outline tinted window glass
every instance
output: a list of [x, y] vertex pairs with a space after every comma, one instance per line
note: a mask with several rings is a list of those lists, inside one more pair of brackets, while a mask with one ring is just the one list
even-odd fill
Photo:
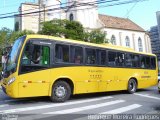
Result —
[[150, 63], [150, 57], [148, 55], [146, 58], [145, 56], [146, 62], [146, 67], [147, 69], [151, 68]]
[[145, 60], [145, 56], [141, 56], [141, 65], [140, 63], [141, 67], [141, 68], [145, 68], [145, 63], [146, 65]]
[[125, 59], [124, 55], [125, 57], [124, 53], [122, 53], [118, 52], [117, 54], [117, 58], [116, 65], [119, 66], [124, 66], [124, 57]]
[[55, 48], [55, 61], [58, 62], [69, 62], [69, 46], [67, 45], [63, 45], [57, 44]]
[[151, 57], [151, 68], [154, 69], [156, 68], [156, 58], [155, 57]]
[[74, 63], [79, 64], [83, 63], [83, 51], [82, 47], [72, 46], [71, 47], [71, 62]]
[[139, 62], [139, 55], [132, 55], [132, 67], [140, 67]]
[[109, 51], [108, 54], [108, 65], [111, 66], [116, 66], [117, 56], [116, 57], [116, 52]]
[[95, 49], [86, 49], [86, 63], [89, 64], [96, 64], [96, 53]]
[[31, 51], [29, 49], [29, 45], [26, 45], [25, 49], [23, 53], [23, 56], [21, 62], [21, 73], [30, 72], [43, 69], [50, 65], [50, 48], [47, 46], [37, 45], [33, 45], [33, 50], [31, 54]]
[[126, 54], [126, 66], [128, 67], [132, 67], [132, 55], [130, 54]]
[[106, 51], [104, 50], [97, 50], [97, 54], [98, 64], [101, 65], [105, 65], [106, 63]]

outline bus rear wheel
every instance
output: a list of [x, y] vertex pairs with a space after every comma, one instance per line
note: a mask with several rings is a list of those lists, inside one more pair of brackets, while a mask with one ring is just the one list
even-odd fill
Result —
[[54, 102], [63, 102], [69, 99], [71, 94], [71, 90], [70, 86], [67, 82], [63, 81], [58, 81], [53, 85], [52, 90], [51, 101]]
[[136, 92], [137, 88], [137, 83], [135, 79], [130, 79], [128, 83], [128, 90], [127, 88], [128, 92], [128, 93], [132, 94]]

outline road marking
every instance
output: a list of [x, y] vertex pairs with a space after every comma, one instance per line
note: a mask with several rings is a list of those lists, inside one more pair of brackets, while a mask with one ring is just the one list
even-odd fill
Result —
[[86, 110], [94, 109], [98, 109], [96, 108], [107, 106], [116, 104], [121, 103], [126, 101], [123, 100], [114, 100], [116, 101], [107, 102], [99, 104], [91, 105], [83, 107], [69, 109], [57, 111], [45, 113], [42, 114], [66, 114], [78, 112]]
[[138, 104], [134, 104], [132, 105], [131, 105], [123, 107], [109, 111], [101, 113], [99, 114], [117, 114], [129, 111], [130, 110], [132, 110], [140, 107], [143, 106]]
[[73, 101], [62, 103], [56, 103], [47, 105], [37, 106], [29, 107], [21, 108], [6, 110], [0, 111], [0, 113], [10, 113], [21, 112], [33, 110], [37, 110], [41, 109], [50, 108], [62, 106], [67, 105], [71, 105], [85, 103], [90, 102], [103, 100], [108, 99], [114, 98], [109, 96], [108, 97], [104, 97], [91, 99], [77, 101]]
[[160, 98], [158, 97], [147, 95], [135, 93], [133, 94], [136, 95], [143, 97], [152, 98], [153, 99], [160, 100]]

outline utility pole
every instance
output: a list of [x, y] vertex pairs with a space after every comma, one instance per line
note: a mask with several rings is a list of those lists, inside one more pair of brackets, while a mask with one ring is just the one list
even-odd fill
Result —
[[[39, 32], [41, 29], [41, 23], [44, 22], [45, 22], [45, 13], [46, 15], [45, 8], [45, 4], [43, 0], [39, 0]], [[43, 10], [43, 13], [40, 12]]]
[[39, 7], [39, 23], [38, 26], [39, 24], [38, 28], [40, 32], [40, 28], [41, 18], [41, 12], [40, 14], [41, 8], [41, 0], [38, 1]]

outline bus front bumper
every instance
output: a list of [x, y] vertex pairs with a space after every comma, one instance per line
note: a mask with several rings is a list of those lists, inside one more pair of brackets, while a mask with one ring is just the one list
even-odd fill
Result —
[[10, 97], [15, 98], [16, 98], [16, 96], [14, 90], [11, 86], [5, 85], [3, 82], [1, 83], [2, 91]]
[[160, 94], [160, 80], [158, 80], [158, 90]]

